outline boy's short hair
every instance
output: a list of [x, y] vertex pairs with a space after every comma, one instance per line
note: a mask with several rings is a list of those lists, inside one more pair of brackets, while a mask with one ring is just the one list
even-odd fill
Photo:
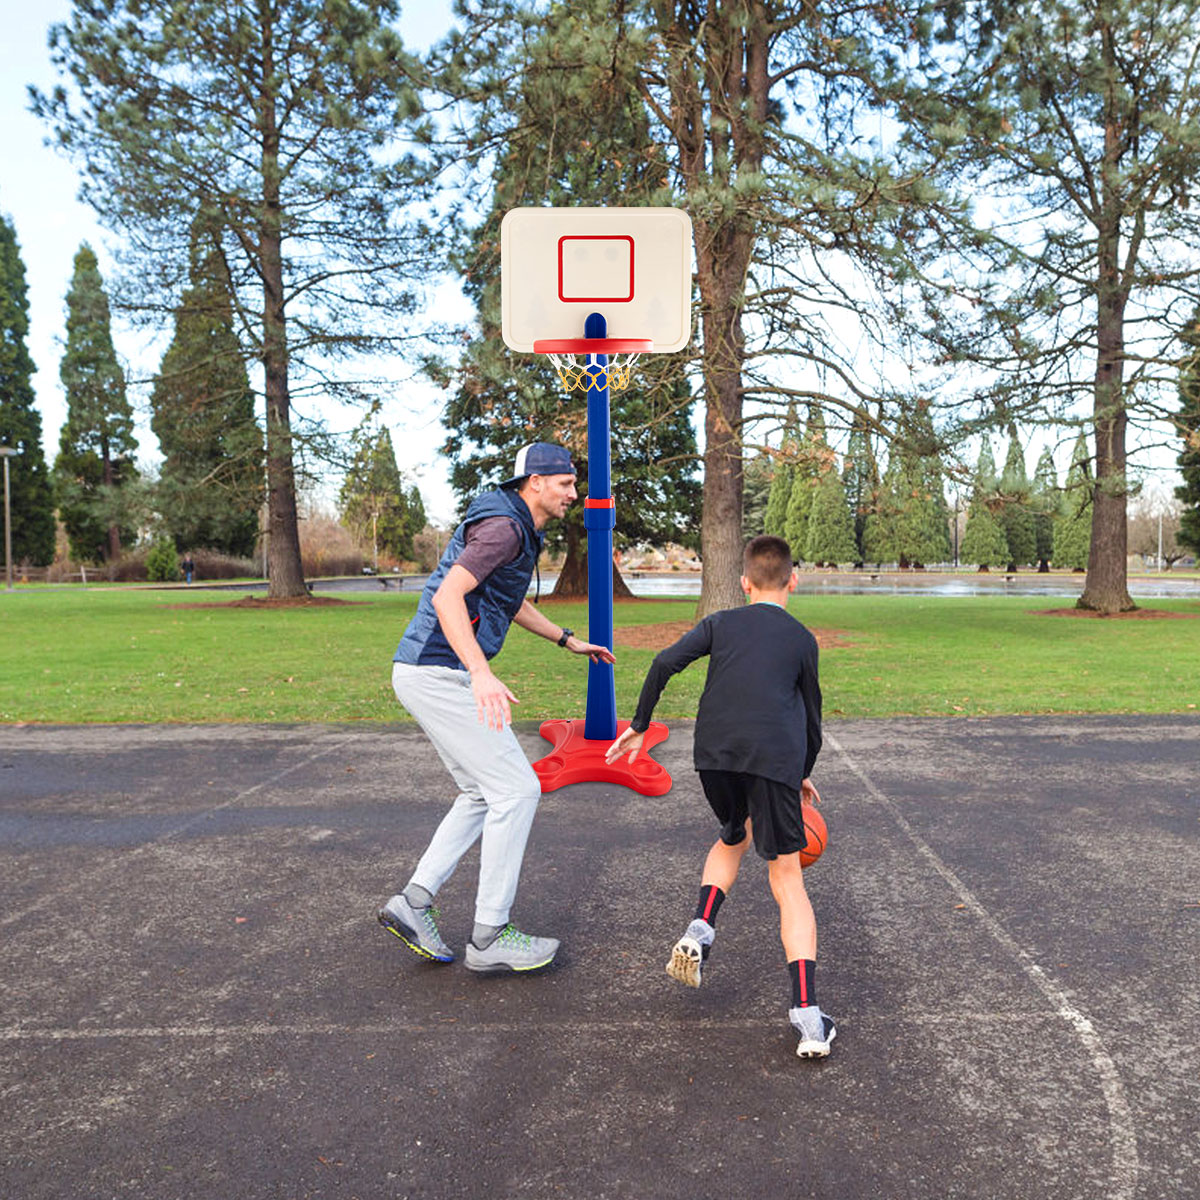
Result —
[[753, 586], [760, 589], [779, 589], [787, 586], [793, 570], [793, 561], [790, 547], [784, 539], [768, 535], [760, 535], [750, 540], [745, 546], [743, 560], [743, 573]]

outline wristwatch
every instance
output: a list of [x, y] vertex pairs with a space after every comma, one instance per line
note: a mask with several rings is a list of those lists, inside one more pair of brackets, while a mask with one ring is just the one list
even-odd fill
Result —
[[557, 642], [558, 647], [565, 647], [569, 638], [574, 635], [574, 631], [568, 628], [563, 627], [562, 633]]

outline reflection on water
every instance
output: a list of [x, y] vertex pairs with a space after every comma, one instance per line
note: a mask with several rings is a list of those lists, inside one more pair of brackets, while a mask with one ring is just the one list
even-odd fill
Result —
[[[859, 573], [800, 573], [798, 594], [914, 595], [956, 597], [999, 595], [1078, 598], [1083, 588], [1084, 575], [1039, 575], [1031, 573], [1007, 576], [1002, 572], [982, 574], [951, 574], [939, 572], [873, 573], [866, 571]], [[631, 574], [624, 576], [632, 592], [639, 597], [698, 596], [702, 583], [699, 574], [674, 574]], [[1134, 598], [1167, 598], [1200, 599], [1200, 578], [1139, 576], [1129, 580], [1129, 591]], [[378, 591], [382, 589], [419, 593], [427, 576], [390, 576], [313, 582], [314, 591]], [[554, 590], [556, 575], [541, 576], [541, 596], [546, 597]]]

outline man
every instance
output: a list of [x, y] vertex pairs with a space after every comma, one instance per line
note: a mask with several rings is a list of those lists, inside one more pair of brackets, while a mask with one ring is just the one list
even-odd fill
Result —
[[398, 699], [421, 725], [461, 790], [406, 885], [378, 914], [379, 922], [420, 956], [439, 962], [453, 962], [454, 954], [439, 933], [433, 899], [466, 851], [481, 838], [480, 867], [473, 932], [465, 950], [465, 966], [480, 972], [531, 971], [548, 966], [558, 950], [558, 940], [521, 933], [509, 921], [527, 838], [541, 792], [540, 783], [511, 730], [511, 705], [518, 699], [490, 669], [489, 660], [499, 651], [512, 621], [566, 649], [599, 661], [614, 662], [610, 649], [585, 642], [553, 622], [527, 601], [526, 594], [542, 548], [543, 530], [549, 519], [562, 518], [576, 497], [574, 465], [566, 448], [538, 441], [518, 453], [513, 478], [474, 500], [425, 586], [417, 610], [398, 647], [393, 666], [393, 685]]

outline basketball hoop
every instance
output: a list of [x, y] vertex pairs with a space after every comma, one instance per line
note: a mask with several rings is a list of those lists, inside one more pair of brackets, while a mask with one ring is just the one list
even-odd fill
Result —
[[[576, 390], [585, 392], [593, 387], [619, 391], [628, 387], [635, 366], [641, 354], [652, 351], [654, 343], [651, 339], [619, 338], [566, 338], [562, 339], [541, 339], [534, 342], [534, 352], [549, 356], [565, 392]], [[597, 362], [597, 356], [608, 356], [607, 366]]]

